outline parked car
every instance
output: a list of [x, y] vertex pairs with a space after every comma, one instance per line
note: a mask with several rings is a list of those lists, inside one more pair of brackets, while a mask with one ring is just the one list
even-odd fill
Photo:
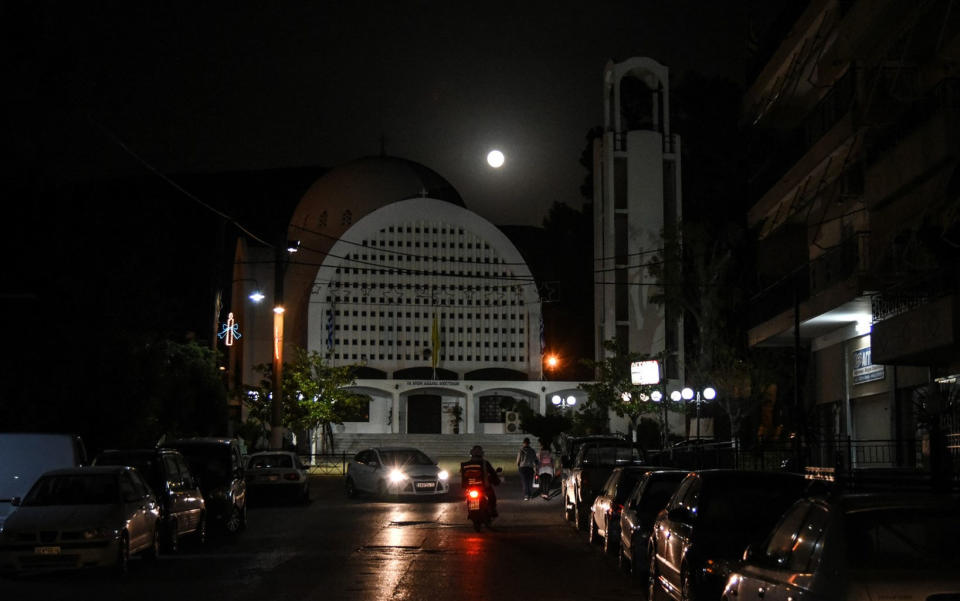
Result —
[[591, 544], [602, 544], [604, 552], [610, 554], [617, 551], [620, 537], [620, 517], [625, 501], [637, 483], [650, 468], [643, 466], [627, 466], [614, 468], [602, 489], [592, 504], [588, 527], [588, 539]]
[[81, 467], [49, 471], [42, 475], [22, 499], [14, 498], [15, 511], [9, 516], [0, 535], [0, 571], [13, 572], [91, 567], [111, 567], [122, 573], [126, 572], [130, 556], [140, 552], [147, 559], [156, 559], [159, 549], [160, 507], [149, 486], [136, 470], [128, 467], [112, 466], [108, 467]]
[[251, 454], [247, 458], [246, 475], [247, 487], [249, 495], [258, 495], [279, 494], [303, 503], [309, 503], [309, 486], [306, 468], [295, 453], [284, 451], [270, 451]]
[[440, 496], [449, 493], [449, 473], [443, 470], [429, 457], [420, 450], [410, 447], [377, 447], [363, 450], [356, 454], [348, 464], [345, 485], [348, 497], [354, 497], [359, 493], [366, 493], [384, 497], [391, 495]]
[[55, 469], [82, 466], [87, 460], [84, 445], [80, 437], [66, 434], [40, 433], [0, 433], [0, 530], [2, 530], [5, 519], [15, 509], [10, 501], [16, 497], [24, 497], [30, 488], [43, 473]]
[[565, 499], [567, 494], [566, 487], [567, 477], [572, 467], [580, 448], [584, 443], [592, 441], [622, 441], [627, 440], [623, 436], [616, 434], [606, 434], [602, 435], [591, 435], [575, 437], [563, 436], [557, 446], [557, 459], [555, 469], [555, 479], [561, 483], [561, 493]]
[[199, 437], [167, 441], [160, 446], [177, 450], [183, 455], [191, 472], [197, 480], [205, 502], [208, 521], [217, 525], [229, 534], [235, 534], [245, 528], [247, 517], [245, 468], [239, 441], [231, 438]]
[[849, 494], [799, 500], [786, 512], [764, 542], [747, 548], [742, 565], [728, 578], [723, 599], [778, 601], [790, 599], [827, 599], [839, 601], [865, 601], [871, 599], [960, 599], [960, 558], [955, 549], [960, 536], [960, 505], [955, 497], [904, 493], [896, 494]]
[[165, 552], [177, 552], [181, 537], [191, 535], [198, 544], [203, 544], [206, 539], [206, 506], [204, 498], [196, 480], [191, 473], [183, 456], [175, 449], [158, 448], [154, 449], [108, 450], [101, 453], [94, 459], [94, 466], [114, 465], [135, 467], [150, 486], [160, 505], [161, 517], [161, 543]]
[[663, 469], [653, 468], [642, 476], [624, 502], [620, 515], [620, 525], [619, 530], [620, 540], [618, 560], [621, 569], [629, 570], [634, 580], [645, 583], [649, 565], [647, 552], [653, 524], [660, 510], [664, 508], [667, 502], [687, 473], [683, 470]]
[[569, 520], [573, 520], [579, 530], [586, 530], [589, 520], [589, 512], [594, 500], [611, 474], [614, 468], [631, 465], [642, 465], [643, 458], [638, 448], [630, 441], [615, 438], [604, 440], [589, 440], [580, 445], [577, 456], [566, 476], [565, 485], [565, 517]]
[[648, 600], [658, 599], [663, 592], [673, 599], [719, 599], [733, 563], [739, 561], [747, 545], [763, 538], [791, 504], [803, 495], [807, 482], [802, 475], [779, 472], [754, 472], [723, 469], [692, 472], [685, 477], [659, 514], [653, 525], [648, 552], [650, 563]]

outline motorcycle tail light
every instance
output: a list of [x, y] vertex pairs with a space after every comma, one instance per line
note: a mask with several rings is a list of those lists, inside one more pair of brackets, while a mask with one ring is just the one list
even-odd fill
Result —
[[471, 499], [475, 499], [479, 497], [479, 491], [476, 489], [471, 489], [468, 491], [468, 495]]

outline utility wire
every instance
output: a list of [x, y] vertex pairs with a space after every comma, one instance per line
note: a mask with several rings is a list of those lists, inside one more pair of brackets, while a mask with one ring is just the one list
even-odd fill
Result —
[[227, 221], [252, 238], [271, 248], [276, 246], [265, 241], [240, 224], [236, 219], [210, 205], [185, 189], [172, 179], [151, 164], [130, 148], [126, 143], [100, 123], [88, 115], [88, 120], [123, 150], [147, 169], [162, 179], [174, 188], [198, 204]]
[[[332, 235], [298, 225], [293, 224], [291, 227], [329, 239], [335, 242], [341, 242], [360, 247], [373, 253], [385, 253], [412, 257], [425, 260], [431, 260], [431, 256], [380, 247], [368, 245], [343, 238], [338, 238]], [[526, 265], [526, 262], [510, 262], [502, 261], [497, 264], [508, 265]], [[315, 252], [327, 254], [317, 249], [309, 249]], [[478, 263], [478, 261], [464, 261], [468, 263]]]

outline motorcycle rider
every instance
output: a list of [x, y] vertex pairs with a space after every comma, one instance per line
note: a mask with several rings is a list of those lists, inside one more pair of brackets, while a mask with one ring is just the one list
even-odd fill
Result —
[[472, 486], [478, 486], [482, 487], [487, 498], [491, 517], [498, 517], [496, 505], [497, 501], [495, 492], [493, 487], [500, 484], [500, 479], [496, 471], [489, 462], [484, 459], [483, 450], [480, 445], [476, 445], [470, 449], [470, 460], [461, 463], [461, 487], [465, 490]]

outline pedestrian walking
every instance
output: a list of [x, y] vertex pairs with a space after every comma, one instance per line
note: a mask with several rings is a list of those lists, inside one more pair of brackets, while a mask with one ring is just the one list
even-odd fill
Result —
[[537, 452], [530, 446], [530, 438], [524, 438], [517, 457], [517, 464], [521, 479], [523, 491], [524, 500], [529, 500], [533, 493], [533, 480], [536, 473], [538, 462]]
[[553, 456], [548, 444], [541, 440], [540, 443], [540, 450], [538, 454], [538, 474], [541, 497], [545, 500], [549, 500], [551, 487], [554, 475], [554, 463]]

